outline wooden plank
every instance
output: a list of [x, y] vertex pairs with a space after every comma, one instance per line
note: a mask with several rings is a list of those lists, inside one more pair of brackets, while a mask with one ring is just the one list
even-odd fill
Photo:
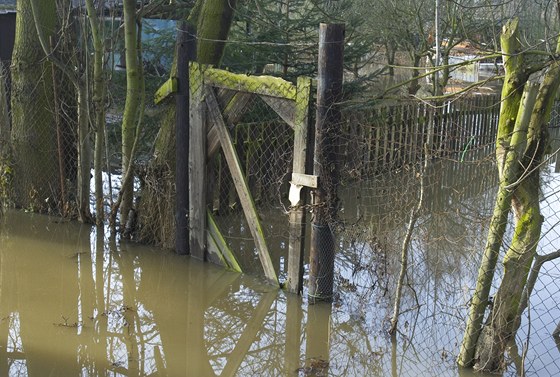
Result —
[[292, 83], [277, 77], [265, 76], [250, 76], [243, 74], [237, 74], [214, 68], [204, 67], [204, 79], [206, 83], [219, 88], [224, 88], [238, 91], [288, 99], [292, 100], [296, 100], [296, 87]]
[[312, 188], [316, 188], [318, 187], [318, 183], [319, 177], [314, 175], [303, 174], [294, 172], [292, 174], [292, 178], [291, 183], [296, 185], [308, 187]]
[[[230, 100], [223, 111], [223, 117], [225, 120], [226, 124], [234, 124], [238, 122], [244, 114], [243, 111], [252, 97], [252, 95], [247, 93], [237, 92]], [[218, 150], [220, 145], [217, 131], [215, 125], [210, 125], [207, 137], [207, 158], [210, 159]]]
[[208, 247], [209, 251], [213, 251], [222, 261], [225, 267], [237, 272], [241, 273], [242, 269], [233, 252], [225, 240], [216, 223], [210, 211], [207, 211], [208, 221], [207, 233], [208, 235]]
[[260, 95], [261, 99], [270, 107], [293, 129], [295, 128], [295, 113], [296, 111], [295, 106], [295, 102], [268, 96]]
[[206, 247], [206, 208], [207, 206], [206, 197], [206, 116], [203, 95], [203, 91], [204, 85], [202, 73], [199, 65], [195, 63], [190, 63], [190, 126], [189, 136], [190, 140], [189, 157], [189, 224], [190, 228], [189, 241], [189, 247], [191, 255], [200, 259], [205, 259]]
[[[303, 189], [303, 191], [300, 195], [300, 202], [290, 207], [289, 222], [288, 263], [287, 281], [285, 287], [289, 292], [298, 294], [302, 292], [303, 288], [303, 282], [305, 242], [305, 232], [306, 214], [305, 207], [307, 203], [307, 190]], [[311, 96], [311, 79], [304, 77], [299, 77], [297, 83], [297, 94], [294, 118], [294, 151], [292, 173], [292, 180], [295, 176], [305, 174], [308, 160], [310, 160], [309, 155], [313, 150], [309, 134], [310, 129], [309, 124], [309, 104]]]
[[173, 77], [172, 77], [166, 81], [156, 92], [154, 96], [154, 103], [157, 104], [161, 103], [164, 100], [172, 94], [177, 92], [178, 86], [177, 78]]
[[217, 130], [224, 155], [228, 164], [247, 222], [252, 234], [265, 275], [269, 282], [276, 285], [280, 285], [264, 238], [264, 233], [257, 214], [254, 202], [252, 197], [238, 157], [228, 131], [221, 114], [217, 100], [212, 90], [208, 87], [205, 97], [209, 115], [212, 122]]
[[222, 267], [229, 271], [230, 268], [226, 259], [221, 251], [220, 246], [216, 240], [212, 236], [208, 230], [207, 232], [207, 261], [214, 264]]
[[224, 109], [230, 102], [231, 100], [238, 92], [231, 90], [223, 88], [216, 90], [216, 95], [220, 108]]

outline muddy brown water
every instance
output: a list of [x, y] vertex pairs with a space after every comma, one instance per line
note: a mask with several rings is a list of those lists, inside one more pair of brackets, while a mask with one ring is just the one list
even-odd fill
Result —
[[[407, 352], [397, 345], [393, 348], [386, 335], [371, 333], [371, 327], [342, 311], [338, 305], [309, 305], [300, 298], [272, 288], [253, 277], [225, 271], [217, 267], [160, 250], [128, 243], [119, 244], [97, 229], [46, 216], [8, 211], [0, 222], [0, 376], [298, 376], [311, 375], [368, 376], [403, 375], [398, 371], [408, 370]], [[457, 375], [450, 364], [450, 375]]]
[[[178, 376], [452, 376], [471, 377], [471, 372], [456, 369], [455, 362], [464, 323], [468, 293], [476, 268], [466, 268], [477, 260], [472, 253], [484, 239], [484, 220], [455, 210], [453, 196], [432, 202], [436, 209], [451, 205], [448, 211], [434, 210], [420, 222], [412, 253], [414, 271], [410, 289], [405, 292], [399, 336], [393, 343], [386, 331], [391, 308], [391, 292], [382, 288], [399, 271], [394, 261], [375, 259], [378, 249], [392, 237], [398, 245], [400, 231], [394, 230], [391, 237], [368, 242], [368, 237], [345, 234], [338, 247], [346, 251], [337, 258], [337, 294], [333, 304], [309, 305], [305, 299], [285, 293], [266, 284], [257, 277], [225, 271], [218, 267], [165, 251], [131, 243], [120, 243], [103, 230], [46, 216], [8, 210], [0, 220], [0, 376]], [[528, 354], [530, 375], [547, 376], [559, 369], [554, 360], [559, 353], [548, 332], [559, 314], [555, 289], [534, 303], [536, 313], [550, 316], [542, 326], [533, 318], [532, 341]], [[377, 187], [368, 191], [362, 186], [360, 199], [346, 202], [346, 216], [360, 210], [360, 218], [381, 216], [383, 209], [366, 208], [359, 202], [371, 200]], [[491, 210], [492, 195], [477, 195], [457, 200], [461, 207], [478, 214]], [[555, 265], [550, 264], [538, 289], [554, 284]], [[560, 211], [548, 206], [550, 216]], [[390, 224], [390, 219], [383, 219], [376, 224]], [[558, 193], [560, 185], [556, 184], [552, 190]], [[479, 185], [481, 180], [467, 179]]]

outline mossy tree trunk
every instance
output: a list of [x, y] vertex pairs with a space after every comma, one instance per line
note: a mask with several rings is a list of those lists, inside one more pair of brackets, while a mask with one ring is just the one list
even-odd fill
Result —
[[[506, 79], [504, 84], [496, 150], [500, 181], [497, 198], [475, 290], [458, 362], [462, 366], [490, 372], [500, 372], [504, 367], [504, 355], [508, 342], [514, 339], [520, 303], [530, 267], [535, 255], [541, 232], [542, 217], [539, 206], [539, 173], [547, 141], [546, 130], [552, 106], [560, 81], [560, 63], [554, 62], [543, 72], [531, 77], [529, 83], [518, 38], [517, 21], [513, 20], [506, 25], [502, 37], [502, 47], [506, 71]], [[513, 210], [515, 225], [513, 237], [503, 260], [504, 272], [492, 306], [489, 305], [489, 294], [501, 245], [511, 209]], [[487, 307], [491, 307], [486, 324], [482, 324]]]
[[0, 61], [0, 218], [3, 211], [3, 207], [7, 204], [9, 187], [11, 174], [10, 161], [10, 122], [8, 106], [8, 100], [4, 65]]
[[4, 161], [8, 156], [10, 148], [9, 142], [10, 138], [10, 120], [8, 106], [7, 79], [4, 68], [4, 65], [0, 61], [0, 173], [2, 170], [2, 164], [6, 161]]
[[46, 58], [40, 43], [36, 27], [36, 21], [49, 36], [54, 34], [57, 21], [55, 0], [42, 0], [39, 4], [39, 18], [34, 19], [30, 0], [19, 0], [17, 4], [16, 31], [11, 70], [12, 78], [11, 106], [12, 110], [12, 122], [11, 139], [14, 165], [13, 202], [19, 207], [32, 209], [36, 211], [45, 211], [53, 207], [59, 197], [58, 170], [55, 154], [57, 149], [55, 126], [52, 81], [52, 65]]
[[519, 162], [523, 169], [515, 185], [512, 201], [512, 208], [516, 223], [512, 241], [503, 259], [504, 273], [487, 322], [483, 329], [477, 345], [477, 357], [476, 369], [493, 372], [500, 372], [504, 366], [504, 353], [509, 342], [514, 340], [518, 319], [522, 295], [541, 234], [542, 217], [539, 204], [540, 174], [540, 166], [543, 160], [547, 143], [547, 126], [550, 119], [551, 110], [560, 84], [560, 62], [554, 62], [542, 76], [532, 111], [526, 107], [525, 111], [530, 111], [530, 119], [527, 132], [522, 134], [524, 150]]
[[[30, 6], [37, 36], [39, 41], [39, 47], [46, 56], [47, 60], [56, 66], [73, 84], [76, 90], [77, 102], [78, 142], [78, 169], [76, 195], [76, 200], [78, 215], [78, 221], [86, 223], [90, 223], [92, 219], [89, 204], [90, 185], [91, 153], [90, 137], [89, 132], [89, 96], [87, 76], [87, 69], [83, 69], [76, 58], [76, 54], [68, 61], [63, 61], [56, 57], [54, 47], [54, 28], [49, 25], [45, 25], [42, 20], [46, 11], [45, 7], [56, 15], [56, 9], [55, 5], [48, 2], [36, 0], [30, 0]], [[58, 108], [50, 111], [52, 112], [59, 111]]]
[[[161, 123], [155, 146], [154, 156], [145, 175], [141, 201], [138, 213], [139, 223], [138, 235], [141, 240], [174, 249], [175, 243], [175, 186], [175, 110], [174, 103], [167, 103], [168, 109]], [[197, 26], [197, 62], [218, 66], [224, 51], [225, 45], [233, 17], [236, 0], [198, 0], [186, 21]], [[176, 60], [171, 75], [176, 75]]]

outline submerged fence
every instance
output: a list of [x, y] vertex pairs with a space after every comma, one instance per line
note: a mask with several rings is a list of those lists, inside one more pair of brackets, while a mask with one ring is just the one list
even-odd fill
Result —
[[[499, 97], [479, 95], [453, 99], [442, 103], [414, 101], [394, 101], [343, 109], [343, 120], [335, 147], [340, 174], [339, 197], [339, 216], [329, 224], [337, 233], [335, 273], [337, 305], [354, 318], [370, 323], [386, 323], [391, 314], [392, 299], [400, 266], [399, 255], [412, 208], [417, 204], [420, 191], [420, 175], [424, 175], [424, 203], [412, 237], [409, 266], [403, 298], [399, 340], [407, 347], [423, 345], [408, 355], [416, 367], [400, 370], [400, 376], [443, 373], [453, 369], [463, 333], [466, 315], [494, 203], [497, 181], [494, 153], [499, 106]], [[255, 197], [265, 232], [269, 239], [275, 267], [281, 278], [287, 274], [287, 197], [293, 148], [293, 134], [285, 123], [269, 110], [261, 98], [254, 97], [248, 105], [249, 111], [229, 131]], [[560, 372], [555, 334], [560, 316], [560, 265], [556, 260], [544, 263], [518, 334], [519, 355], [525, 361], [520, 364], [512, 347], [506, 374], [513, 375], [516, 369], [525, 369], [528, 375], [554, 375]], [[59, 87], [68, 101], [49, 104], [48, 113], [61, 115], [60, 119], [43, 128], [45, 119], [34, 115], [35, 108], [29, 108], [27, 140], [45, 140], [57, 134], [57, 127], [63, 129], [62, 140], [55, 140], [50, 150], [52, 169], [41, 172], [52, 172], [46, 179], [54, 183], [47, 208], [54, 214], [72, 213], [75, 194], [76, 135], [71, 86]], [[259, 270], [259, 264], [244, 220], [240, 220], [238, 199], [221, 155], [217, 154], [210, 163], [214, 166], [211, 183], [215, 188], [210, 207], [226, 232], [225, 237], [231, 247], [240, 251], [244, 271]], [[558, 148], [560, 144], [560, 110], [556, 107], [550, 126], [551, 141], [550, 158], [543, 167], [541, 206], [545, 221], [537, 253], [544, 255], [554, 252], [560, 244], [560, 186]], [[108, 136], [107, 173], [120, 162], [120, 114], [124, 101], [124, 80], [114, 80], [112, 92], [113, 98], [107, 116]], [[16, 175], [35, 174], [5, 162], [12, 152], [6, 147], [14, 132], [10, 122], [3, 121], [0, 127], [0, 198], [18, 201], [20, 195], [33, 198], [33, 191], [9, 192], [9, 182]], [[160, 115], [156, 107], [147, 111], [147, 130], [139, 163], [149, 156]], [[428, 169], [424, 171], [421, 164], [426, 154], [425, 144], [431, 126], [434, 134], [427, 153], [432, 157]], [[29, 201], [28, 209], [45, 204]], [[505, 243], [511, 242], [511, 229]], [[386, 330], [375, 325], [376, 332]], [[42, 89], [34, 87], [32, 94]]]
[[[401, 376], [449, 374], [455, 367], [470, 302], [494, 204], [497, 186], [497, 172], [495, 164], [495, 143], [500, 101], [498, 96], [471, 96], [442, 103], [410, 102], [390, 102], [367, 107], [343, 109], [343, 121], [335, 147], [340, 173], [338, 217], [331, 219], [330, 226], [337, 234], [335, 263], [336, 305], [353, 318], [363, 320], [378, 331], [387, 331], [400, 264], [400, 254], [412, 208], [417, 205], [420, 194], [420, 176], [424, 177], [424, 199], [418, 220], [413, 229], [399, 324], [398, 342], [404, 347], [403, 360], [390, 367]], [[512, 342], [507, 354], [505, 375], [514, 375], [526, 370], [526, 375], [554, 375], [560, 372], [560, 365], [555, 361], [558, 350], [554, 336], [559, 320], [560, 287], [555, 282], [560, 275], [560, 263], [547, 261], [543, 266], [517, 335], [517, 351]], [[266, 182], [275, 188], [259, 199], [271, 207], [259, 210], [272, 247], [274, 265], [281, 277], [287, 275], [286, 218], [279, 215], [286, 204], [286, 176], [280, 166], [291, 166], [267, 151], [270, 146], [284, 144], [275, 138], [285, 138], [272, 123], [261, 129], [253, 124], [251, 132], [241, 123], [230, 131], [242, 142], [236, 143], [243, 157], [251, 147], [254, 158], [245, 168], [249, 171], [261, 171], [262, 160], [278, 169], [276, 180]], [[550, 125], [551, 147], [543, 170], [541, 207], [545, 220], [542, 239], [536, 251], [540, 256], [554, 252], [560, 243], [559, 213], [560, 191], [558, 172], [559, 118], [557, 105]], [[235, 217], [235, 202], [230, 199], [226, 217], [220, 219], [229, 225], [227, 240], [233, 248], [242, 251], [245, 270], [259, 270], [245, 223]], [[499, 264], [491, 295], [496, 294], [503, 268]], [[425, 149], [430, 127], [433, 131], [433, 142]], [[504, 244], [510, 244], [513, 230], [510, 225]], [[255, 176], [254, 187], [258, 188], [265, 176]], [[431, 161], [424, 170], [422, 162], [428, 152]], [[277, 141], [261, 144], [260, 139]]]
[[[418, 203], [421, 193], [421, 175], [424, 180], [423, 204], [412, 234], [397, 336], [404, 350], [411, 349], [391, 368], [403, 376], [447, 374], [454, 369], [475, 284], [497, 191], [497, 168], [495, 164], [495, 144], [500, 98], [493, 96], [480, 96], [457, 100], [437, 105], [425, 103], [392, 103], [361, 111], [347, 110], [339, 145], [342, 178], [340, 189], [340, 216], [332, 224], [338, 235], [336, 269], [339, 304], [354, 316], [388, 325], [400, 268], [400, 257], [412, 210]], [[529, 302], [528, 308], [523, 315], [515, 343], [509, 345], [505, 361], [505, 375], [551, 376], [560, 373], [560, 365], [555, 361], [560, 350], [557, 346], [559, 320], [560, 286], [556, 282], [560, 274], [560, 261], [548, 260], [542, 266]], [[559, 107], [557, 103], [549, 128], [551, 145], [542, 168], [540, 205], [544, 220], [542, 235], [537, 248], [537, 255], [554, 255], [560, 244], [559, 208], [560, 198], [560, 178], [558, 166], [559, 126]], [[426, 141], [430, 122], [433, 126], [434, 140], [428, 152], [431, 158], [425, 170], [420, 162], [426, 154], [422, 144]], [[503, 271], [501, 253], [490, 295], [494, 297], [500, 284]], [[513, 229], [509, 224], [502, 250], [512, 243]], [[378, 312], [373, 315], [370, 310], [373, 306]], [[434, 360], [441, 362], [435, 367]]]

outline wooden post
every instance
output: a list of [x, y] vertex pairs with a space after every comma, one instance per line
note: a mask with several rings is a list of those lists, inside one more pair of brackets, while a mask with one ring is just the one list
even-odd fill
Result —
[[337, 193], [338, 175], [335, 157], [336, 150], [335, 143], [337, 133], [341, 120], [341, 116], [338, 104], [342, 95], [344, 34], [345, 30], [344, 24], [321, 24], [319, 35], [318, 70], [317, 91], [317, 110], [315, 130], [314, 169], [314, 175], [319, 176], [319, 188], [315, 190], [311, 239], [309, 282], [309, 300], [312, 304], [315, 300], [328, 301], [332, 300], [334, 273], [334, 260], [335, 242], [333, 233], [330, 225], [335, 217], [337, 209]]
[[188, 216], [189, 212], [189, 173], [188, 169], [189, 157], [189, 129], [190, 125], [189, 116], [189, 61], [194, 60], [196, 52], [196, 41], [194, 37], [194, 27], [184, 22], [181, 24], [177, 33], [177, 76], [178, 90], [175, 96], [176, 104], [176, 221], [176, 245], [175, 249], [178, 254], [189, 254], [189, 220]]
[[279, 283], [264, 236], [264, 232], [246, 179], [234, 146], [219, 108], [219, 105], [211, 88], [204, 93], [207, 108], [210, 121], [215, 125], [220, 141], [225, 158], [228, 164], [237, 193], [247, 221], [248, 226], [254, 239], [256, 248], [266, 277], [271, 284], [278, 285]]
[[206, 160], [207, 154], [206, 150], [207, 134], [206, 109], [203, 92], [205, 84], [201, 65], [192, 62], [190, 65], [189, 85], [190, 93], [190, 101], [189, 106], [190, 110], [189, 149], [189, 188], [188, 192], [189, 196], [189, 250], [191, 255], [197, 258], [204, 260], [206, 256], [206, 239], [207, 235], [206, 228], [207, 213], [206, 186]]
[[[305, 207], [307, 203], [307, 194], [306, 189], [301, 186], [294, 183], [294, 177], [292, 177], [290, 192], [298, 191], [290, 209], [289, 222], [290, 226], [289, 235], [288, 276], [286, 284], [286, 288], [289, 292], [299, 294], [303, 288], [303, 266], [305, 226]], [[308, 119], [309, 101], [311, 90], [311, 79], [300, 77], [297, 82], [296, 106], [294, 120], [294, 148], [293, 173], [306, 173], [307, 160], [308, 152], [313, 148], [309, 145], [309, 123]]]

